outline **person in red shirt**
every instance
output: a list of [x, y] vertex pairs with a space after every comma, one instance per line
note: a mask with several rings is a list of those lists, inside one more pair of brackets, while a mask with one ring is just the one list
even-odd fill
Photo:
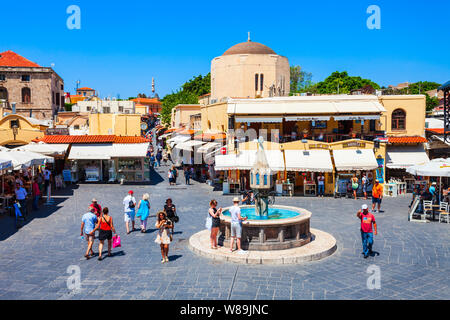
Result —
[[[370, 213], [366, 204], [362, 205], [362, 210], [358, 211], [357, 216], [361, 221], [361, 235], [363, 247], [364, 258], [366, 258], [374, 252], [372, 252], [373, 240], [373, 234], [377, 235], [377, 227], [374, 214]], [[373, 229], [371, 228], [373, 224]]]
[[95, 198], [91, 200], [93, 201], [92, 202], [89, 207], [91, 207], [95, 209], [94, 214], [98, 217], [96, 218], [100, 218], [100, 217], [102, 213], [102, 209], [101, 206], [100, 206]]
[[33, 204], [33, 210], [38, 210], [38, 205], [39, 199], [41, 195], [41, 194], [38, 183], [37, 182], [37, 178], [34, 178], [32, 185]]

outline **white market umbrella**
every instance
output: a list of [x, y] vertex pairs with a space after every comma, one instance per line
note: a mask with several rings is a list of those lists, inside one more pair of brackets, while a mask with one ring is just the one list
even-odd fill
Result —
[[429, 162], [412, 166], [406, 169], [407, 172], [413, 175], [419, 176], [438, 177], [450, 177], [450, 160], [441, 158], [437, 159], [434, 159]]
[[450, 177], [450, 162], [448, 159], [438, 158], [439, 159], [434, 159], [429, 162], [412, 166], [405, 170], [409, 173], [417, 176], [440, 177], [439, 184], [439, 202], [441, 199], [441, 177]]
[[65, 153], [69, 145], [65, 144], [57, 144], [59, 145], [48, 144], [41, 141], [41, 142], [36, 143], [32, 142], [27, 145], [21, 146], [14, 149], [12, 150], [25, 151], [30, 151], [36, 153], [47, 155], [61, 155]]
[[10, 160], [15, 170], [26, 168], [36, 165], [41, 165], [47, 163], [47, 162], [52, 163], [54, 162], [54, 158], [40, 154], [29, 151], [20, 151], [12, 149], [2, 148], [0, 150], [0, 159]]

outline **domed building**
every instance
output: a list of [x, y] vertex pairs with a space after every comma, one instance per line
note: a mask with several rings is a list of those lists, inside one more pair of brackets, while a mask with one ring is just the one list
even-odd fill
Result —
[[285, 96], [289, 96], [290, 72], [289, 62], [286, 57], [278, 55], [275, 51], [263, 44], [251, 41], [249, 38], [248, 41], [236, 44], [227, 50], [220, 56], [213, 59], [211, 63], [211, 103], [222, 101], [228, 97], [235, 98], [257, 98], [262, 97]]

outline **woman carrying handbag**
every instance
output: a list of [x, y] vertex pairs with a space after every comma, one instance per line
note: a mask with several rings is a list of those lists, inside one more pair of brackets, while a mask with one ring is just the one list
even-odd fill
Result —
[[112, 246], [112, 231], [116, 236], [116, 231], [113, 224], [113, 220], [111, 216], [109, 216], [109, 210], [107, 207], [103, 207], [103, 214], [100, 218], [94, 230], [90, 234], [91, 236], [94, 235], [96, 230], [99, 230], [99, 256], [98, 260], [100, 261], [103, 260], [102, 255], [102, 251], [105, 239], [108, 240], [108, 257], [112, 256], [111, 250]]

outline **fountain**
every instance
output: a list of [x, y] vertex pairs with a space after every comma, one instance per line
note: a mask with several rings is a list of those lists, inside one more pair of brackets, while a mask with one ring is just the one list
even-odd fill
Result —
[[[263, 146], [263, 140], [260, 138], [258, 142], [258, 148], [256, 152], [256, 160], [250, 172], [250, 185], [255, 195], [255, 206], [241, 206], [241, 216], [247, 216], [248, 220], [243, 223], [243, 232], [241, 240], [243, 249], [252, 250], [277, 250], [303, 246], [311, 241], [310, 228], [310, 221], [311, 213], [301, 208], [273, 205], [269, 208], [269, 193], [273, 185], [272, 175], [275, 173], [270, 169]], [[225, 208], [222, 216], [220, 229], [221, 235], [219, 239], [226, 247], [229, 242], [231, 231], [231, 219], [229, 213], [228, 208]]]
[[195, 253], [214, 260], [251, 264], [292, 264], [322, 259], [334, 253], [337, 249], [336, 240], [333, 236], [320, 230], [310, 228], [311, 212], [302, 208], [270, 204], [271, 190], [273, 182], [272, 176], [274, 172], [270, 169], [263, 146], [263, 140], [259, 138], [255, 162], [250, 172], [250, 184], [255, 196], [255, 205], [241, 205], [241, 216], [248, 217], [243, 223], [241, 241], [242, 249], [247, 250], [242, 254], [231, 253], [229, 249], [231, 234], [231, 226], [230, 207], [224, 208], [221, 220], [219, 239], [218, 243], [221, 247], [217, 250], [210, 248], [210, 231], [206, 229], [191, 236], [189, 240], [189, 246]]

